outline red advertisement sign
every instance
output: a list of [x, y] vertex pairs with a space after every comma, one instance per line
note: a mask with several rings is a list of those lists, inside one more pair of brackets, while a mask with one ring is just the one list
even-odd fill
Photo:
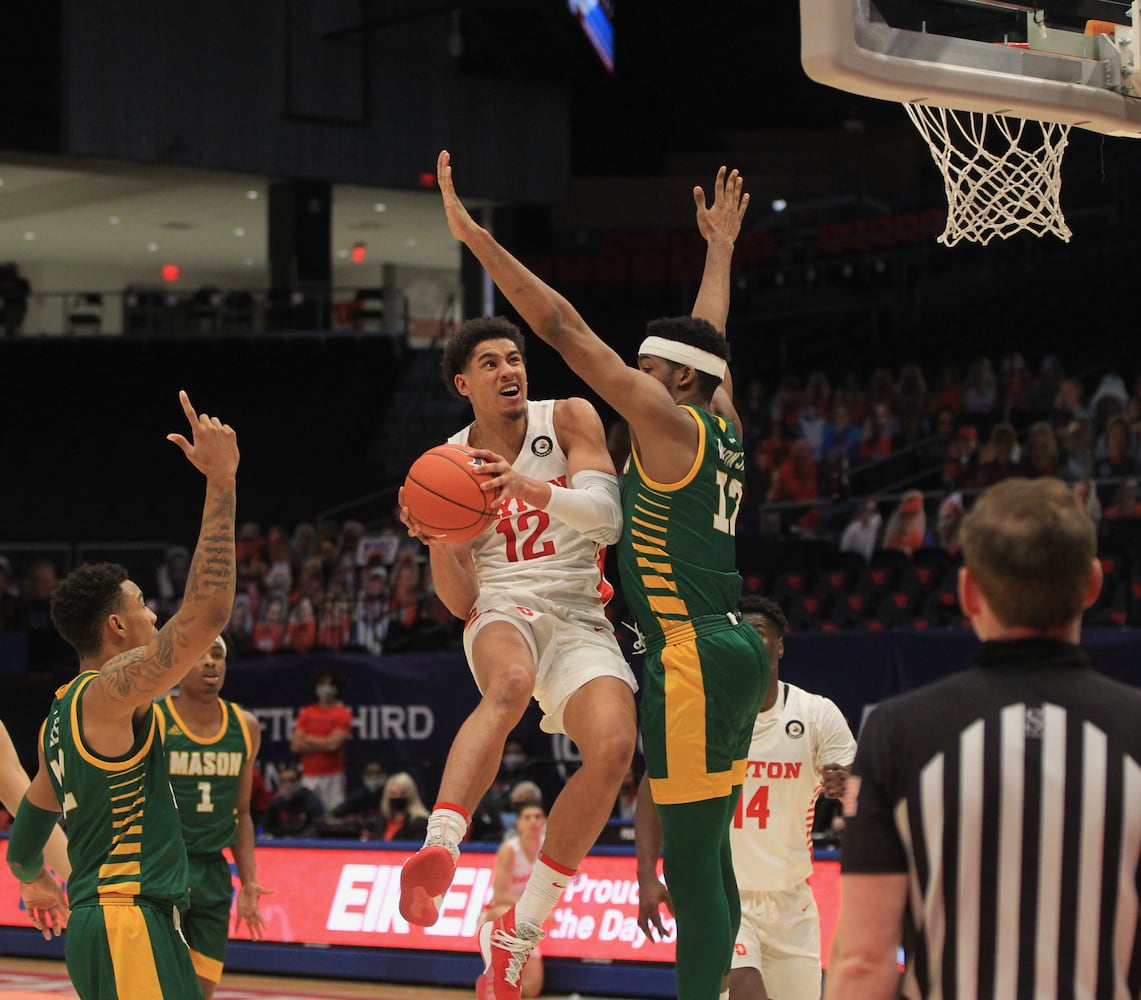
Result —
[[[267, 940], [285, 943], [305, 943], [464, 952], [474, 951], [480, 913], [490, 896], [495, 854], [468, 852], [462, 855], [453, 884], [442, 903], [440, 918], [431, 929], [408, 925], [398, 913], [400, 867], [409, 855], [407, 851], [312, 847], [285, 847], [266, 844], [257, 846], [258, 881], [275, 893], [262, 898]], [[633, 856], [590, 856], [585, 860], [547, 922], [542, 951], [545, 956], [606, 960], [672, 963], [674, 958], [673, 921], [666, 918], [670, 936], [662, 941], [648, 940], [637, 926], [638, 890]], [[823, 953], [826, 957], [839, 906], [839, 863], [832, 861], [818, 862], [811, 881], [821, 913]], [[8, 847], [5, 839], [0, 845], [0, 924], [27, 927], [27, 918], [20, 908], [17, 884], [1, 863]], [[235, 939], [248, 937], [244, 927]]]

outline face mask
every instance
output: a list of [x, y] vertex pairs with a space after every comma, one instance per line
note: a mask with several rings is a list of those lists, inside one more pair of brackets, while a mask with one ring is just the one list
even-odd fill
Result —
[[510, 770], [517, 770], [523, 766], [526, 761], [526, 756], [518, 754], [509, 754], [502, 757], [502, 762], [505, 769]]
[[376, 778], [363, 778], [363, 786], [369, 791], [374, 793], [380, 791], [384, 785], [384, 778], [374, 777]]
[[333, 698], [336, 694], [336, 688], [331, 685], [318, 685], [315, 690], [317, 697], [320, 699]]
[[390, 809], [394, 812], [403, 812], [407, 810], [408, 802], [407, 797], [393, 796], [389, 800]]

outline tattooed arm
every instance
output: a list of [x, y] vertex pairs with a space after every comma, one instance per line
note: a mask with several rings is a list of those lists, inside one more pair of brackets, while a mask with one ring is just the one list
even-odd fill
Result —
[[85, 694], [85, 707], [115, 717], [127, 716], [174, 686], [224, 629], [231, 613], [236, 581], [235, 552], [236, 479], [239, 454], [234, 430], [214, 417], [196, 413], [185, 392], [180, 392], [180, 401], [191, 427], [191, 441], [179, 433], [167, 435], [206, 478], [206, 494], [200, 533], [192, 561], [181, 607], [147, 645], [121, 653], [102, 666], [99, 679]]

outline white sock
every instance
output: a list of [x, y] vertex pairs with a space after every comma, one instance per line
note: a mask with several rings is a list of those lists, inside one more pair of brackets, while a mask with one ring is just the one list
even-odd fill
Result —
[[563, 891], [575, 873], [553, 863], [545, 855], [541, 854], [538, 858], [522, 895], [515, 905], [515, 918], [517, 927], [520, 923], [528, 924], [539, 930], [560, 899]]
[[441, 844], [446, 847], [455, 859], [459, 856], [459, 844], [467, 832], [468, 818], [462, 813], [449, 807], [435, 807], [429, 817], [425, 845]]

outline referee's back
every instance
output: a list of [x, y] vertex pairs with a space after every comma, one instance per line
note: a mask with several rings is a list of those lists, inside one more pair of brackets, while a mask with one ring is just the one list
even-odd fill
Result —
[[[1133, 998], [1141, 996], [1141, 938], [1138, 933], [1139, 857], [1141, 850], [1141, 691], [1095, 673], [1078, 647], [1046, 640], [984, 644], [971, 670], [879, 706], [861, 734], [860, 752], [901, 781], [892, 792], [894, 821], [903, 843], [910, 845], [910, 903], [904, 945], [909, 955], [909, 996], [1036, 998], [1061, 997]], [[845, 844], [844, 872], [880, 871], [891, 856], [878, 855], [874, 844], [854, 836]]]
[[1080, 645], [1083, 612], [1096, 600], [1104, 581], [1094, 526], [1070, 487], [1055, 478], [1014, 478], [986, 489], [963, 520], [960, 534], [964, 559], [958, 583], [960, 605], [982, 643], [965, 672], [886, 701], [865, 722], [845, 799], [841, 911], [830, 958], [825, 1000], [891, 1000], [899, 985], [895, 954], [901, 939], [908, 957], [903, 993], [928, 1000], [1137, 1000], [1141, 995], [1138, 864], [1141, 857], [1141, 690], [1096, 674]]

